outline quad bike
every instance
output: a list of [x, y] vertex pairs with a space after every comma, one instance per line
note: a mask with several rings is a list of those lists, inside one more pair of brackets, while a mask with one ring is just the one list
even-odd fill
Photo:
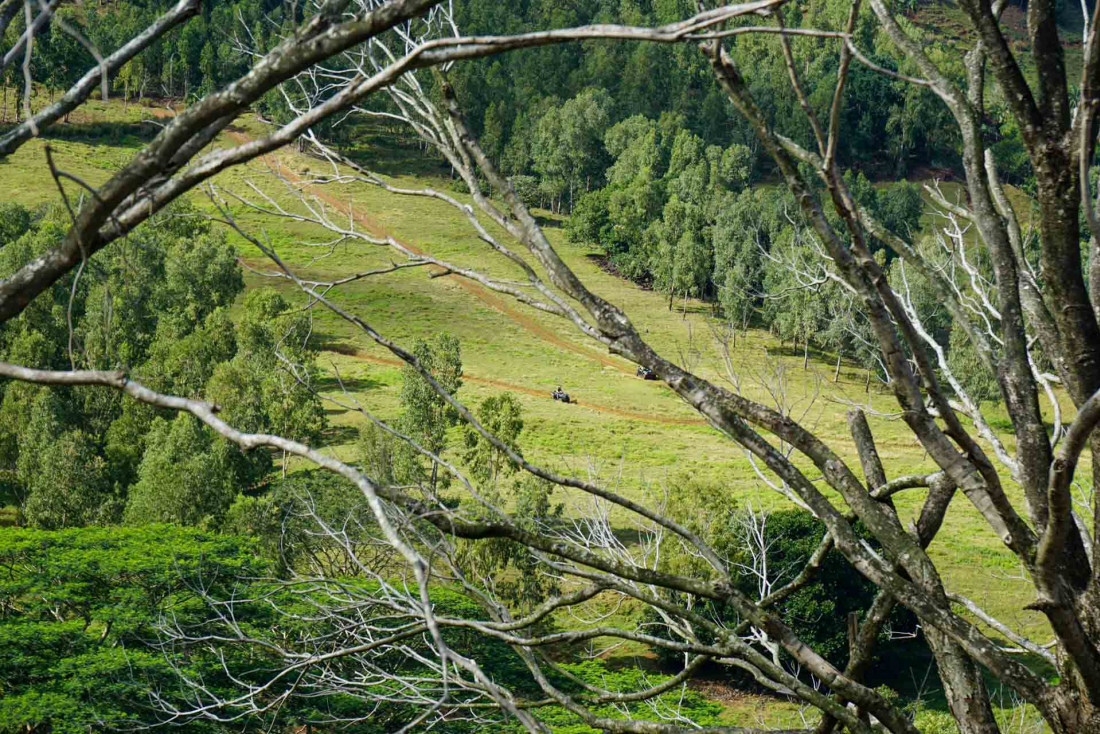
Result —
[[569, 394], [563, 391], [559, 388], [551, 392], [552, 397], [555, 401], [559, 401], [567, 404], [573, 402]]
[[657, 378], [656, 374], [649, 367], [639, 366], [636, 370], [636, 377], [640, 377], [644, 380], [656, 380]]

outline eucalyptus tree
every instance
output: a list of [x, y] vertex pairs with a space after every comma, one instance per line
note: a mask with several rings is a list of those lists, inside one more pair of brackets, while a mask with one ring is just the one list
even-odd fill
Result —
[[[119, 373], [0, 364], [0, 376], [48, 385], [101, 385], [162, 408], [187, 412], [243, 448], [270, 446], [311, 460], [357, 487], [394, 559], [383, 567], [360, 566], [376, 582], [371, 591], [333, 584], [316, 614], [327, 614], [342, 634], [270, 640], [222, 615], [208, 632], [174, 629], [198, 643], [252, 647], [272, 677], [227, 696], [194, 684], [187, 704], [164, 709], [173, 720], [204, 716], [218, 720], [275, 710], [291, 695], [347, 694], [417, 707], [411, 728], [497, 707], [530, 731], [549, 730], [541, 711], [564, 708], [591, 728], [614, 732], [678, 732], [692, 726], [664, 710], [652, 720], [614, 714], [619, 704], [657, 698], [713, 662], [745, 669], [761, 683], [820, 710], [819, 730], [915, 732], [908, 713], [863, 681], [877, 637], [897, 604], [916, 615], [932, 649], [952, 716], [961, 732], [998, 732], [985, 675], [1037, 710], [1054, 732], [1100, 731], [1100, 548], [1094, 542], [1100, 515], [1093, 504], [1075, 505], [1075, 484], [1092, 487], [1100, 468], [1100, 300], [1100, 226], [1089, 184], [1100, 94], [1100, 6], [1087, 21], [1077, 83], [1072, 84], [1053, 0], [1031, 0], [1027, 8], [1030, 52], [1025, 64], [1000, 21], [1005, 2], [959, 0], [971, 28], [962, 68], [948, 67], [951, 55], [879, 0], [809, 17], [778, 0], [700, 9], [682, 22], [653, 29], [607, 25], [538, 31], [509, 37], [461, 37], [445, 4], [431, 0], [325, 2], [246, 74], [179, 113], [129, 164], [83, 201], [63, 242], [0, 282], [0, 319], [11, 319], [59, 279], [171, 201], [217, 173], [304, 136], [334, 164], [331, 183], [357, 178], [403, 195], [431, 197], [457, 206], [488, 250], [518, 267], [522, 280], [500, 280], [469, 266], [411, 251], [397, 239], [370, 234], [304, 199], [300, 212], [271, 212], [322, 225], [373, 246], [389, 246], [412, 265], [430, 263], [562, 319], [608, 350], [646, 367], [768, 472], [768, 484], [821, 521], [828, 532], [800, 574], [763, 598], [750, 598], [731, 583], [731, 561], [657, 504], [622, 497], [604, 482], [561, 475], [529, 462], [484, 426], [411, 351], [396, 344], [339, 301], [339, 285], [300, 279], [265, 241], [236, 225], [315, 306], [329, 309], [409, 365], [461, 419], [525, 473], [559, 486], [587, 511], [570, 520], [521, 521], [509, 508], [490, 502], [459, 468], [420, 446], [421, 455], [452, 476], [464, 499], [453, 503], [414, 484], [391, 485], [316, 448], [283, 436], [242, 432], [201, 400], [156, 392]], [[817, 243], [827, 276], [850, 293], [867, 322], [906, 428], [939, 468], [931, 475], [890, 477], [864, 415], [849, 415], [859, 468], [798, 419], [696, 375], [653, 350], [623, 311], [591, 291], [557, 253], [538, 223], [472, 135], [445, 75], [447, 63], [509, 50], [595, 38], [697, 44], [719, 86], [751, 126]], [[957, 127], [967, 201], [937, 203], [971, 225], [991, 258], [992, 280], [951, 281], [902, 233], [892, 231], [854, 198], [836, 156], [845, 135], [846, 88], [855, 64], [933, 92]], [[1024, 569], [1056, 641], [1042, 647], [949, 588], [928, 550], [952, 502], [969, 502]], [[434, 189], [400, 189], [341, 155], [310, 129], [335, 114], [371, 107], [374, 92], [388, 93], [384, 114], [403, 120], [441, 153], [469, 185], [472, 206]], [[1016, 438], [1010, 447], [991, 432], [978, 404], [959, 404], [941, 382], [942, 360], [873, 254], [875, 239], [928, 281], [996, 381]], [[849, 659], [842, 668], [805, 643], [775, 609], [779, 602], [808, 583], [831, 547], [879, 590], [871, 607], [852, 627]], [[598, 638], [637, 641], [680, 654], [684, 666], [673, 678], [628, 692], [568, 684], [546, 647]], [[459, 543], [503, 540], [530, 554], [529, 570], [569, 582], [519, 617], [495, 594], [493, 580], [463, 562]], [[1006, 194], [983, 125], [994, 99], [1016, 120], [1035, 177], [1038, 268], [1027, 259], [1021, 217]], [[765, 117], [739, 54], [747, 36], [779, 45], [803, 120]], [[207, 144], [259, 96], [292, 79], [291, 121], [249, 143], [206, 151]], [[553, 612], [581, 608], [595, 598], [630, 599], [653, 610], [669, 634], [656, 635], [609, 619], [549, 633], [538, 624]], [[504, 641], [519, 656], [540, 695], [519, 696], [478, 660], [447, 644], [454, 629]], [[835, 73], [807, 89], [792, 46], [838, 50]], [[453, 615], [434, 608], [428, 591], [441, 583], [462, 591], [482, 607], [477, 615]], [[1076, 412], [1048, 431], [1041, 400], [1062, 389]], [[687, 574], [660, 565], [662, 544], [679, 545], [703, 562]], [[624, 545], [611, 523], [612, 506], [639, 527], [640, 550]], [[902, 518], [890, 498], [900, 491], [924, 493], [917, 519]], [[736, 612], [732, 623], [698, 614], [698, 601], [721, 601]], [[393, 672], [394, 656], [417, 664], [415, 681]], [[1053, 678], [1012, 650], [1021, 648], [1058, 670]], [[1083, 214], [1093, 235], [1083, 248], [1078, 218]], [[420, 80], [417, 69], [438, 66], [443, 76]], [[1084, 452], [1092, 452], [1092, 476], [1077, 467]], [[500, 199], [482, 196], [478, 179], [487, 179]], [[875, 541], [871, 545], [856, 529], [857, 519]], [[786, 24], [807, 16], [817, 27]]]
[[577, 192], [587, 192], [603, 169], [602, 162], [604, 155], [602, 140], [609, 123], [610, 96], [603, 89], [588, 89], [561, 105], [551, 107], [538, 122], [533, 142], [533, 162], [535, 170], [551, 184], [551, 189], [568, 193], [569, 210], [573, 208], [574, 198]]

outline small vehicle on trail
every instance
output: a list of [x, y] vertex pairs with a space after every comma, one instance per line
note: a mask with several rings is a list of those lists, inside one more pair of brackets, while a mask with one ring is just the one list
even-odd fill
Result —
[[636, 370], [636, 377], [640, 377], [644, 380], [656, 380], [657, 378], [656, 374], [650, 368], [643, 366], [638, 366]]
[[574, 402], [571, 398], [569, 394], [563, 391], [561, 387], [559, 386], [551, 393], [552, 397], [555, 401], [559, 401], [565, 403], [569, 403]]

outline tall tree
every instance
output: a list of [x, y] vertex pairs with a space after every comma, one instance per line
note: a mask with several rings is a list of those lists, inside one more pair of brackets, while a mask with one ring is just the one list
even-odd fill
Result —
[[601, 89], [587, 89], [558, 107], [551, 107], [543, 116], [537, 126], [533, 142], [533, 162], [535, 170], [568, 195], [569, 207], [572, 211], [575, 195], [581, 191], [588, 191], [603, 171], [603, 137], [608, 127], [611, 101], [607, 92]]
[[[424, 376], [425, 371], [447, 394], [454, 394], [462, 385], [461, 347], [457, 338], [447, 334], [439, 334], [433, 342], [418, 341], [413, 350], [419, 366], [407, 365], [403, 370], [403, 379], [400, 398], [403, 409], [400, 424], [405, 434], [417, 442], [424, 451], [438, 455], [445, 449], [447, 430], [457, 424], [459, 415]], [[418, 466], [427, 463], [426, 477], [430, 488], [434, 489], [440, 479], [438, 462], [430, 460], [424, 462], [423, 457], [417, 456], [414, 460]], [[443, 474], [444, 480], [449, 479], [449, 475]]]
[[218, 524], [236, 495], [238, 484], [232, 468], [230, 451], [222, 442], [215, 442], [207, 428], [190, 416], [183, 416], [172, 421], [154, 420], [147, 442], [147, 447], [138, 470], [138, 479], [131, 492], [125, 511], [126, 524], [171, 523], [183, 525]]

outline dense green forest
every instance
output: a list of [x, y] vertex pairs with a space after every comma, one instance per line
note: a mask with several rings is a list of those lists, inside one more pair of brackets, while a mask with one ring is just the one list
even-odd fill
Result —
[[[568, 209], [582, 193], [605, 185], [614, 153], [603, 141], [611, 126], [638, 115], [661, 123], [666, 130], [687, 129], [710, 146], [748, 145], [747, 165], [752, 176], [768, 174], [750, 129], [711, 80], [705, 61], [688, 46], [668, 48], [602, 42], [593, 44], [550, 47], [458, 65], [450, 74], [486, 150], [509, 175], [535, 176], [538, 195], [545, 204]], [[143, 95], [190, 99], [221, 87], [247, 70], [252, 54], [268, 49], [302, 15], [302, 5], [270, 0], [218, 2], [204, 0], [200, 16], [132, 61], [112, 82], [117, 94], [129, 99]], [[844, 124], [856, 133], [844, 138], [839, 156], [874, 179], [902, 177], [929, 168], [949, 170], [958, 165], [957, 141], [949, 137], [946, 113], [929, 92], [860, 67], [854, 70]], [[526, 0], [505, 4], [460, 0], [455, 3], [455, 21], [464, 34], [508, 34], [541, 27], [562, 27], [598, 23], [657, 25], [682, 19], [694, 6], [686, 0], [579, 0], [565, 4], [551, 0]], [[131, 0], [61, 9], [60, 16], [80, 29], [94, 46], [110, 50], [138, 32], [170, 4], [164, 0]], [[739, 60], [754, 70], [752, 82], [771, 119], [799, 119], [799, 103], [789, 86], [782, 55], [767, 39], [753, 39], [737, 45]], [[33, 60], [34, 78], [54, 93], [66, 88], [95, 61], [78, 41], [64, 33], [46, 35]], [[1020, 163], [1003, 173], [1010, 182], [1024, 182], [1029, 175], [1018, 135], [1001, 108], [990, 109], [989, 134], [1001, 153]], [[796, 47], [808, 87], [835, 73], [838, 50], [825, 40], [811, 40]], [[808, 18], [790, 17], [789, 23], [820, 20], [835, 25], [847, 11], [845, 4], [825, 2], [791, 10]], [[892, 62], [874, 49], [889, 42], [877, 35], [869, 17], [863, 17], [857, 34], [871, 58], [889, 68]], [[276, 119], [283, 106], [281, 93], [272, 92], [260, 108]], [[866, 156], [869, 151], [880, 153], [883, 139], [893, 146], [888, 155]], [[13, 88], [21, 82], [9, 67], [5, 81]], [[944, 44], [938, 51], [949, 56], [955, 49]], [[812, 134], [807, 124], [799, 136], [806, 139]], [[4, 118], [15, 113], [15, 100]]]
[[[306, 439], [324, 429], [324, 414], [307, 385], [276, 369], [276, 349], [294, 355], [310, 370], [307, 318], [278, 323], [288, 306], [275, 292], [249, 292], [236, 324], [227, 310], [244, 288], [240, 267], [223, 234], [212, 230], [209, 223], [184, 209], [171, 213], [66, 284], [58, 284], [51, 299], [40, 299], [19, 319], [0, 330], [0, 351], [8, 358], [61, 367], [75, 362], [106, 369], [125, 364], [151, 384], [183, 394], [204, 394], [225, 405], [233, 420], [251, 431], [278, 431]], [[272, 456], [262, 451], [247, 455], [218, 440], [191, 417], [165, 413], [92, 389], [57, 390], [10, 384], [2, 391], [4, 487], [16, 500], [27, 523], [40, 527], [59, 528], [95, 524], [170, 522], [198, 525], [219, 523], [240, 492], [260, 484], [273, 468]], [[0, 215], [8, 239], [0, 251], [0, 272], [7, 273], [30, 257], [54, 245], [62, 234], [65, 214], [58, 209], [33, 212], [8, 204]]]

